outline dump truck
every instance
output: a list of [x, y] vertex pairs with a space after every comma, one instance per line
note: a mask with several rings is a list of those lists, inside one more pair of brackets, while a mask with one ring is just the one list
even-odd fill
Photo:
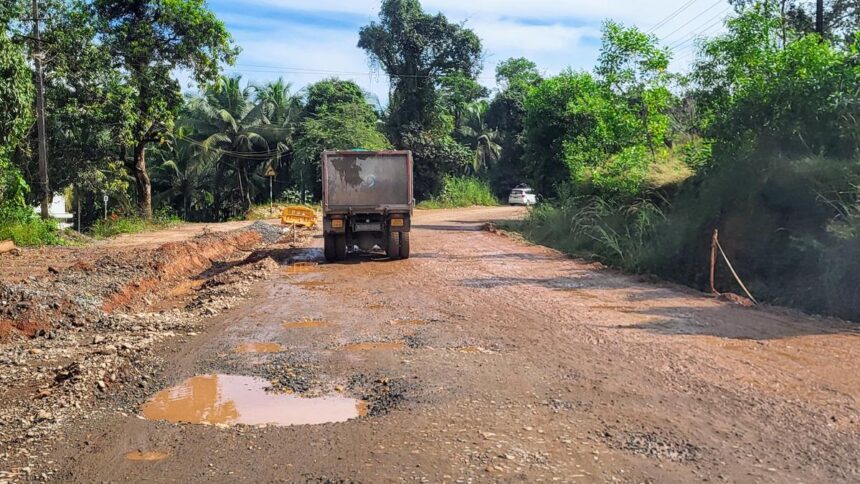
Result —
[[328, 261], [344, 260], [355, 247], [365, 252], [375, 249], [384, 250], [389, 259], [408, 259], [410, 252], [411, 217], [415, 204], [413, 196], [413, 160], [411, 151], [357, 151], [327, 151], [323, 153], [321, 163], [322, 171], [324, 254]]

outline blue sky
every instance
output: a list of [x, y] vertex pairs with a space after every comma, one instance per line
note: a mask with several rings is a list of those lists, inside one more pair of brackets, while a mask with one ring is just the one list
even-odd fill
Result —
[[[584, 0], [482, 0], [423, 0], [424, 9], [430, 13], [442, 12], [452, 21], [463, 22], [481, 37], [487, 55], [480, 81], [491, 88], [496, 86], [493, 77], [496, 64], [504, 59], [523, 56], [533, 60], [546, 75], [553, 75], [565, 68], [591, 69], [599, 52], [600, 24], [607, 17], [649, 31], [680, 8], [685, 8], [654, 32], [676, 51], [675, 69], [683, 69], [691, 60], [693, 40], [697, 35], [718, 33], [721, 29], [719, 20], [730, 12], [726, 0], [623, 0], [606, 0], [599, 2]], [[387, 102], [388, 80], [383, 73], [373, 73], [365, 53], [356, 47], [360, 27], [377, 18], [379, 0], [209, 0], [209, 7], [226, 23], [236, 42], [243, 50], [235, 66], [227, 72], [242, 74], [243, 79], [258, 83], [282, 77], [297, 89], [324, 78], [335, 76], [352, 80], [376, 95], [383, 104]]]

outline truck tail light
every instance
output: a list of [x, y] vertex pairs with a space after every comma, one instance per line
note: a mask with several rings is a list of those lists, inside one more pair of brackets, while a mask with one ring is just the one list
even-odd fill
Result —
[[404, 219], [400, 218], [392, 218], [391, 221], [391, 226], [394, 227], [403, 227], [404, 225]]

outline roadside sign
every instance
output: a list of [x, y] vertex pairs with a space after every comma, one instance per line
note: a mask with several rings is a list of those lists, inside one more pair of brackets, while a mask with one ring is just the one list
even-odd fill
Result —
[[265, 174], [266, 177], [275, 177], [276, 175], [276, 173], [273, 167], [271, 166], [269, 166]]
[[104, 196], [103, 194], [103, 201], [105, 204], [108, 203], [109, 199], [109, 196], [105, 194]]

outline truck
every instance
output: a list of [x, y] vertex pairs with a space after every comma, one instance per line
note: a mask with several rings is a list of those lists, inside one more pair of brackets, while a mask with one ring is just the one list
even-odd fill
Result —
[[410, 244], [411, 218], [415, 204], [413, 196], [413, 160], [411, 151], [324, 151], [321, 162], [324, 251], [325, 259], [331, 262], [344, 260], [349, 252], [357, 248], [364, 251], [376, 249], [384, 250], [389, 259], [408, 259], [410, 254]]

